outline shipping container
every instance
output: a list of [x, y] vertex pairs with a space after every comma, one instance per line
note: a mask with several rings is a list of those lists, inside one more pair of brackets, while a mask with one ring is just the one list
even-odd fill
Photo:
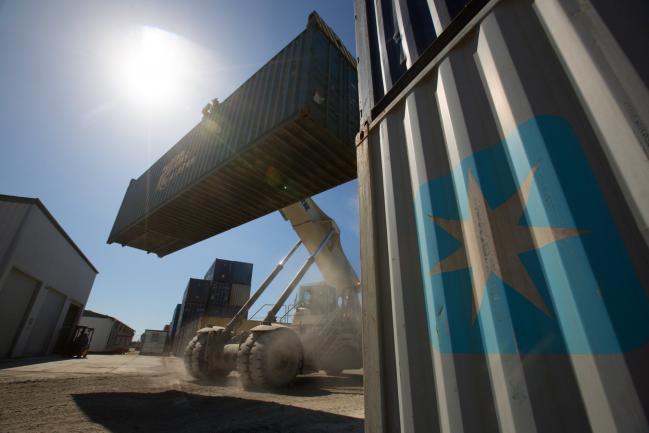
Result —
[[200, 321], [201, 317], [197, 317], [191, 320], [186, 320], [181, 323], [174, 337], [172, 344], [172, 351], [174, 355], [179, 356], [184, 356], [184, 351], [186, 347], [189, 342], [195, 335], [197, 330], [200, 329]]
[[209, 298], [206, 306], [223, 305], [227, 305], [229, 301], [232, 285], [231, 283], [217, 282], [211, 283], [210, 294]]
[[253, 263], [240, 262], [216, 258], [205, 275], [204, 279], [223, 282], [245, 284], [251, 284], [253, 267]]
[[[202, 316], [200, 318], [186, 324], [178, 330], [173, 342], [172, 347], [173, 354], [177, 356], [184, 356], [184, 350], [191, 339], [196, 335], [196, 331], [202, 328], [207, 327], [218, 326], [225, 327], [232, 318], [229, 317]], [[241, 330], [248, 330], [255, 326], [259, 325], [262, 322], [249, 320], [245, 320], [241, 325]]]
[[203, 316], [206, 308], [206, 304], [185, 304], [181, 311], [181, 315], [179, 321], [179, 326], [182, 327], [187, 323]]
[[370, 432], [647, 432], [649, 405], [649, 161], [649, 1], [612, 2], [608, 0], [472, 0], [355, 0], [361, 130], [357, 137], [364, 328], [365, 431]]
[[208, 270], [203, 279], [214, 281], [231, 281], [231, 261], [217, 258], [214, 261]]
[[251, 288], [250, 284], [233, 284], [230, 292], [229, 305], [238, 306], [243, 306], [250, 297], [251, 292]]
[[216, 317], [232, 318], [240, 308], [240, 306], [222, 305], [208, 305], [205, 311], [205, 316]]
[[142, 346], [141, 344], [140, 354], [145, 355], [161, 355], [165, 353], [165, 348], [167, 340], [167, 331], [161, 330], [146, 330], [142, 336], [141, 340]]
[[204, 306], [207, 302], [209, 297], [212, 284], [212, 281], [190, 278], [187, 285], [184, 296], [183, 300], [183, 304], [196, 304]]
[[197, 125], [138, 179], [131, 180], [107, 242], [127, 245], [163, 256], [355, 178], [354, 136], [358, 128], [356, 64], [354, 59], [338, 38], [316, 13], [311, 13], [305, 30], [225, 100], [212, 106]]
[[177, 304], [174, 310], [170, 328], [170, 336], [172, 339], [177, 330], [181, 314], [181, 312], [182, 304]]
[[252, 280], [253, 265], [252, 263], [238, 262], [233, 262], [231, 277], [230, 282], [238, 284], [250, 285]]

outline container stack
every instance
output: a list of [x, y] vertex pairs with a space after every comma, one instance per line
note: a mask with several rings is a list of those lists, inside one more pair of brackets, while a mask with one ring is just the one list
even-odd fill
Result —
[[173, 352], [177, 355], [182, 355], [185, 347], [189, 341], [201, 327], [216, 325], [224, 326], [250, 297], [253, 264], [249, 263], [216, 259], [202, 279], [190, 278], [185, 291], [173, 344]]
[[207, 302], [206, 311], [206, 315], [220, 317], [231, 317], [243, 306], [250, 296], [252, 272], [253, 265], [250, 263], [231, 261], [220, 259], [216, 259], [208, 271], [205, 276], [205, 280], [211, 281], [210, 295]]
[[179, 322], [180, 314], [180, 313], [182, 306], [181, 304], [177, 304], [175, 308], [174, 307], [174, 311], [169, 332], [169, 336], [172, 341], [177, 331]]

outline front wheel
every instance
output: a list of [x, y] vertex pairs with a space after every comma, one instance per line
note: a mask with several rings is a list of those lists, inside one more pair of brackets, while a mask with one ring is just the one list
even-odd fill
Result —
[[225, 377], [229, 374], [230, 370], [220, 369], [213, 365], [209, 360], [213, 358], [209, 352], [214, 350], [218, 350], [219, 345], [223, 344], [221, 336], [221, 330], [210, 330], [210, 331], [198, 333], [188, 344], [185, 351], [184, 361], [187, 372], [194, 378], [208, 380], [214, 380]]
[[296, 334], [291, 329], [278, 329], [273, 331], [261, 332], [252, 332], [240, 347], [237, 358], [237, 368], [244, 388], [278, 388], [287, 386], [293, 381], [302, 368], [303, 358], [302, 346]]

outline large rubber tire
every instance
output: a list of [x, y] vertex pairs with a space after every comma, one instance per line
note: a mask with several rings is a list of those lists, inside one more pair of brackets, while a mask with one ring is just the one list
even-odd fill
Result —
[[213, 350], [217, 344], [223, 344], [220, 340], [221, 335], [220, 331], [216, 331], [202, 332], [198, 334], [191, 340], [186, 349], [184, 359], [186, 368], [189, 374], [195, 378], [205, 380], [214, 380], [222, 378], [228, 375], [230, 371], [221, 369], [215, 368], [208, 363], [206, 354], [206, 350]]
[[296, 334], [288, 329], [279, 329], [274, 331], [264, 332], [252, 332], [240, 347], [237, 358], [237, 370], [240, 376], [242, 384], [246, 389], [255, 388], [280, 388], [290, 385], [302, 368], [303, 358], [302, 346]]
[[185, 348], [184, 355], [183, 359], [186, 370], [189, 375], [195, 378], [198, 378], [199, 372], [194, 370], [194, 365], [192, 361], [193, 351], [198, 337], [196, 334], [190, 341]]
[[250, 372], [249, 367], [250, 359], [249, 359], [252, 347], [256, 338], [252, 332], [239, 347], [236, 363], [236, 369], [239, 374], [242, 385], [245, 389], [255, 388], [253, 382], [250, 376]]

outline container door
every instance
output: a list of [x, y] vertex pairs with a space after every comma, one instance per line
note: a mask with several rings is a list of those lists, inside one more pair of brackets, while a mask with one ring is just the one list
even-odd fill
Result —
[[208, 308], [215, 306], [219, 306], [226, 305], [230, 299], [230, 295], [232, 287], [232, 284], [228, 283], [219, 283], [221, 282], [212, 284], [210, 296], [208, 302]]
[[214, 268], [213, 281], [232, 282], [232, 262], [224, 260], [215, 261]]
[[250, 263], [237, 262], [233, 262], [232, 273], [232, 277], [231, 281], [234, 283], [250, 285], [252, 276], [253, 265]]
[[65, 300], [65, 296], [49, 288], [45, 299], [37, 318], [33, 329], [28, 341], [25, 351], [25, 356], [35, 356], [45, 354], [55, 330], [56, 325], [61, 313]]
[[4, 285], [0, 291], [0, 330], [0, 358], [8, 357], [14, 341], [28, 310], [38, 286], [38, 281], [13, 268], [10, 272]]
[[188, 303], [205, 305], [208, 299], [210, 287], [210, 281], [195, 279], [190, 279], [188, 284], [185, 302]]
[[229, 301], [229, 305], [236, 306], [243, 306], [250, 296], [251, 288], [250, 284], [233, 284], [230, 294]]

